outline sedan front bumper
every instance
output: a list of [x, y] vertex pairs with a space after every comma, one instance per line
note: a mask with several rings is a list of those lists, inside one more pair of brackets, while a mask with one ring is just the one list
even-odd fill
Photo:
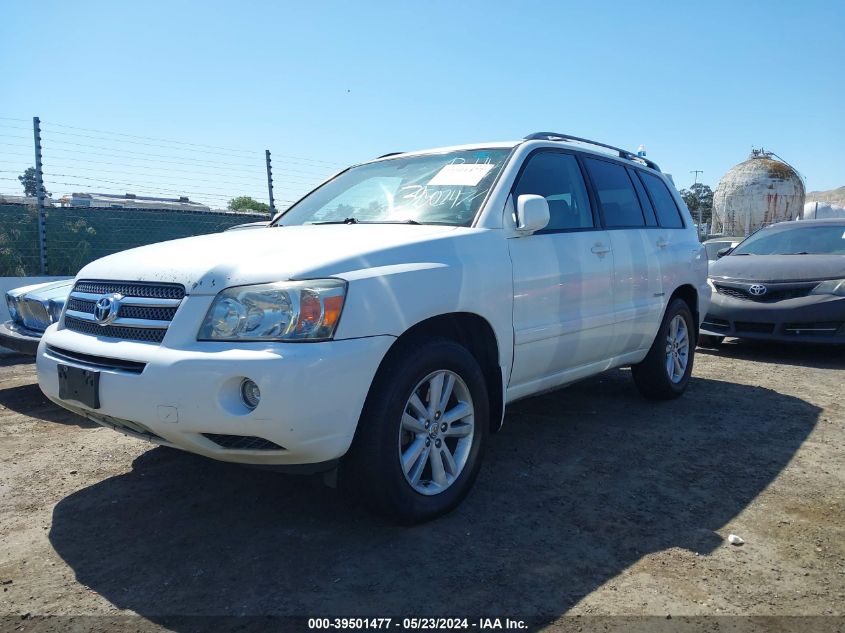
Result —
[[719, 293], [713, 293], [711, 303], [700, 330], [702, 334], [724, 337], [730, 337], [787, 342], [823, 343], [845, 344], [845, 298], [831, 295], [812, 295], [768, 303], [736, 298]]
[[5, 347], [14, 351], [33, 356], [36, 354], [38, 346], [42, 333], [25, 328], [12, 321], [8, 321], [0, 325], [0, 346]]

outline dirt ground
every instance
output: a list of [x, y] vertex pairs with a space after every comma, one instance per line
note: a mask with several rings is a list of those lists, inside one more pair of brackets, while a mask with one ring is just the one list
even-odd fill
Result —
[[[0, 355], [0, 612], [4, 628], [26, 630], [25, 623], [42, 615], [142, 615], [128, 622], [181, 629], [166, 618], [173, 615], [452, 616], [527, 617], [556, 629], [578, 615], [685, 617], [702, 615], [825, 616], [841, 628], [845, 599], [845, 354], [827, 349], [774, 348], [729, 341], [717, 352], [698, 351], [692, 384], [684, 398], [666, 404], [641, 400], [626, 370], [616, 370], [556, 392], [516, 403], [509, 409], [504, 430], [491, 438], [484, 467], [472, 493], [459, 510], [435, 522], [412, 528], [391, 526], [350, 505], [315, 478], [294, 477], [219, 463], [119, 435], [59, 409], [40, 395], [32, 362], [22, 356]], [[729, 545], [728, 534], [741, 535], [744, 546]], [[791, 630], [806, 630], [799, 619]]]

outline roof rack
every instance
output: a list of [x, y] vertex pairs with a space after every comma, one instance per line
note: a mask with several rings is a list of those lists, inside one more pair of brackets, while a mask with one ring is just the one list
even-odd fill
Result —
[[628, 151], [614, 146], [591, 140], [570, 135], [551, 132], [537, 132], [524, 137], [524, 140], [570, 141], [574, 141], [612, 150], [618, 153], [618, 157], [642, 163], [655, 170], [660, 171], [658, 165], [645, 157], [639, 156]]
[[377, 159], [380, 159], [392, 156], [403, 154], [405, 152], [390, 152], [377, 157]]

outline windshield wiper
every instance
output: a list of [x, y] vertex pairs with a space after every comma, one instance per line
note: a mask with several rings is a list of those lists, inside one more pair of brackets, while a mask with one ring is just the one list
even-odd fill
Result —
[[310, 224], [317, 225], [340, 224], [356, 224], [360, 222], [353, 217], [349, 217], [342, 220], [313, 222]]
[[358, 220], [355, 218], [350, 217], [343, 220], [329, 221], [312, 222], [311, 225], [345, 224], [398, 224], [421, 225], [421, 223], [412, 219], [402, 220], [381, 220], [383, 221], [375, 220], [370, 221], [368, 220]]

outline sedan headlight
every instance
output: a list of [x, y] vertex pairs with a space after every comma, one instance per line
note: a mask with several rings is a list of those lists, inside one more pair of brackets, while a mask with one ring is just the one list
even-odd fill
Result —
[[829, 280], [821, 282], [811, 290], [810, 294], [823, 295], [828, 295], [845, 296], [845, 279], [839, 279], [837, 280]]
[[5, 295], [7, 307], [11, 317], [11, 321], [17, 321], [18, 317], [17, 299], [9, 293]]
[[238, 340], [321, 341], [332, 339], [342, 310], [346, 291], [346, 282], [334, 279], [282, 282], [229, 288], [222, 291], [216, 296], [199, 331], [198, 340], [205, 341]]

